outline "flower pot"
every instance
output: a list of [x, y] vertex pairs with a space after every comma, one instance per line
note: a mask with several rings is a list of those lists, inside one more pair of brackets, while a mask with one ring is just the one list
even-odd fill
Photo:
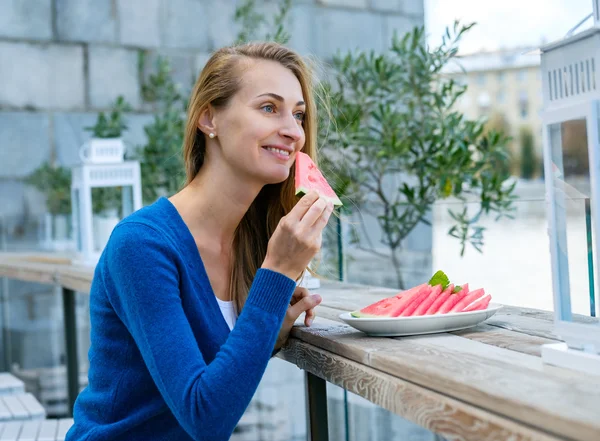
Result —
[[99, 214], [94, 215], [92, 220], [93, 224], [94, 250], [101, 253], [108, 241], [113, 230], [120, 220], [116, 209], [108, 209]]

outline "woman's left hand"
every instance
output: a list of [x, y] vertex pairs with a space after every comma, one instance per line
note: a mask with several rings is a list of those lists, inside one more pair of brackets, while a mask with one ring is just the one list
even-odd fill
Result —
[[285, 343], [294, 324], [300, 315], [305, 312], [304, 324], [308, 327], [311, 325], [316, 315], [314, 309], [322, 300], [321, 296], [317, 294], [311, 294], [305, 287], [296, 287], [288, 308], [278, 337], [275, 346], [276, 350], [280, 349]]

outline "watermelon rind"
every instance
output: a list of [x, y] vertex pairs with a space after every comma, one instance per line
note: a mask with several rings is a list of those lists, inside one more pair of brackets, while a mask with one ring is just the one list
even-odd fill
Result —
[[[333, 203], [334, 206], [342, 206], [343, 204], [337, 195], [335, 196], [328, 196], [320, 193], [319, 195], [324, 199]], [[298, 187], [295, 194], [298, 195], [307, 194], [311, 189], [304, 187]]]

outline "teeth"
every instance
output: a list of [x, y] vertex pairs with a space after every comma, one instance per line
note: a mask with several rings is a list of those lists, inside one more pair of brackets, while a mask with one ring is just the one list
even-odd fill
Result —
[[266, 147], [267, 150], [275, 152], [281, 154], [285, 156], [289, 156], [289, 152], [284, 150], [279, 149], [271, 147]]

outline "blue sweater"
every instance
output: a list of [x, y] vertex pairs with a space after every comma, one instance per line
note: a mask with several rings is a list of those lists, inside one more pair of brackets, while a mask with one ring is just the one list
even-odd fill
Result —
[[125, 218], [115, 229], [96, 267], [90, 293], [91, 345], [89, 352], [89, 385], [79, 394], [74, 407], [74, 423], [65, 440], [137, 441], [228, 440], [252, 398], [270, 359], [279, 330], [296, 285], [293, 280], [277, 272], [261, 269], [257, 273], [234, 329], [230, 332], [217, 303], [193, 237], [177, 211], [168, 199], [163, 198]]

